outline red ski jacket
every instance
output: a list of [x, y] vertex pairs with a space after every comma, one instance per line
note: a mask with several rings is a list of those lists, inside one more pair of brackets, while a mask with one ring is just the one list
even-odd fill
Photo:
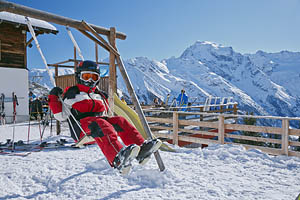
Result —
[[[71, 111], [77, 120], [89, 116], [107, 116], [108, 108], [108, 102], [107, 98], [108, 98], [107, 94], [103, 92], [95, 88], [97, 87], [91, 88], [84, 85], [78, 84], [76, 86], [68, 87], [64, 90], [62, 97], [65, 104]], [[65, 105], [64, 107], [56, 95], [49, 95], [49, 105], [53, 113], [55, 118], [60, 121], [67, 120], [70, 114], [66, 111]]]

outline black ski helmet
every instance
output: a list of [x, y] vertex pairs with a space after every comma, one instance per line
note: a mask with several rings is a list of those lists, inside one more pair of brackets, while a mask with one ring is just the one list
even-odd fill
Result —
[[96, 62], [88, 60], [84, 61], [82, 61], [77, 65], [75, 74], [76, 80], [77, 83], [80, 84], [85, 85], [89, 87], [94, 87], [98, 84], [100, 79], [98, 79], [99, 80], [95, 81], [91, 79], [87, 80], [83, 80], [81, 76], [82, 76], [82, 72], [89, 72], [96, 73], [98, 76], [100, 78], [100, 69], [98, 64], [96, 64]]

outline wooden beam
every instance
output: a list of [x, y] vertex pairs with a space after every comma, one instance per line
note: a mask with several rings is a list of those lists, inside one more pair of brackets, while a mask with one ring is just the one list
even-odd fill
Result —
[[[83, 60], [78, 60], [70, 59], [67, 61], [72, 62], [80, 62]], [[95, 62], [98, 64], [105, 65], [109, 65], [109, 63], [105, 62]]]
[[76, 29], [79, 31], [87, 37], [98, 44], [106, 50], [109, 51], [109, 49], [102, 43], [94, 37], [85, 31], [84, 30]]
[[[27, 43], [26, 41], [26, 47], [30, 44], [32, 44], [30, 43], [34, 40], [33, 36]], [[39, 34], [41, 33], [36, 33], [36, 38]]]
[[74, 66], [66, 65], [62, 65], [52, 64], [48, 64], [48, 66], [55, 67], [60, 68], [58, 67], [66, 68], [70, 68], [74, 69]]
[[[112, 75], [113, 81], [113, 86], [112, 84], [113, 92], [116, 93], [117, 91], [117, 71], [115, 61], [116, 57], [114, 52], [113, 51], [112, 49], [110, 52], [110, 64], [112, 67], [113, 77]], [[111, 47], [115, 48], [116, 46], [116, 29], [113, 27], [111, 27], [110, 30], [109, 42], [111, 46]]]
[[98, 45], [99, 44], [95, 43], [95, 60], [97, 64], [98, 62]]
[[[114, 107], [114, 93], [117, 93], [117, 81], [116, 77], [117, 75], [115, 62], [115, 58], [116, 58], [114, 53], [111, 49], [110, 51], [109, 62], [110, 63], [109, 68], [109, 104], [113, 109]], [[110, 43], [114, 48], [115, 46], [115, 32], [116, 32], [115, 28], [111, 28], [110, 35], [108, 38]], [[98, 39], [98, 35], [90, 26], [85, 23], [84, 22], [84, 26], [91, 30], [91, 31]], [[101, 38], [100, 36], [99, 38]], [[106, 44], [105, 46], [107, 46]]]
[[[0, 11], [6, 11], [12, 13], [30, 17], [37, 19], [43, 20], [49, 22], [55, 23], [60, 25], [67, 26], [78, 29], [82, 30], [86, 30], [85, 29], [80, 21], [65, 17], [46, 12], [21, 5], [2, 0], [0, 2]], [[110, 32], [110, 30], [109, 29], [94, 25], [90, 25], [97, 33], [109, 36]], [[117, 31], [116, 36], [119, 39], [125, 40], [126, 38], [126, 34]]]
[[[116, 56], [120, 56], [120, 55], [116, 49], [115, 48], [115, 47], [108, 43], [107, 43], [105, 39], [104, 39], [98, 34], [97, 33], [93, 28], [94, 27], [90, 27], [92, 26], [88, 24], [84, 21], [82, 21], [83, 26], [87, 29], [86, 30], [90, 31], [97, 39], [101, 41], [103, 45], [109, 49], [109, 51], [110, 51], [116, 55]], [[111, 36], [112, 35], [107, 36], [110, 38]], [[112, 32], [112, 29], [111, 30]]]

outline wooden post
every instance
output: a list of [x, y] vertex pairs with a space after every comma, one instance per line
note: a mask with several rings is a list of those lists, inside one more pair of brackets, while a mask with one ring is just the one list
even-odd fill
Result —
[[96, 42], [95, 44], [95, 60], [97, 64], [98, 62], [98, 46]]
[[[200, 114], [200, 121], [203, 121], [203, 116], [204, 115]], [[201, 107], [200, 108], [200, 112], [203, 112], [203, 109], [205, 108]]]
[[288, 157], [288, 153], [289, 139], [289, 120], [287, 119], [283, 119], [282, 122], [282, 142], [281, 146], [282, 150], [282, 154], [287, 155]]
[[178, 124], [179, 126], [178, 116], [178, 112], [173, 112], [173, 143], [174, 145], [178, 145], [178, 126], [179, 128]]
[[[110, 64], [109, 71], [109, 104], [112, 110], [114, 107], [114, 93], [118, 92], [117, 91], [117, 83], [116, 76], [117, 76], [116, 72], [116, 68], [115, 61], [116, 57], [114, 53], [111, 51], [110, 50], [110, 55], [109, 60]], [[116, 41], [115, 35], [116, 31], [114, 27], [112, 27], [111, 26], [110, 31], [111, 29], [110, 36], [108, 37], [110, 45], [115, 48], [115, 39]], [[113, 110], [112, 111], [113, 113]]]
[[238, 108], [237, 109], [237, 104], [234, 104], [234, 109], [233, 114], [237, 114]]
[[74, 47], [74, 75], [76, 71], [76, 68], [77, 64], [78, 64], [76, 60], [77, 60], [76, 57], [77, 56], [76, 53], [76, 47]]
[[58, 65], [55, 65], [55, 77], [59, 76], [58, 75]]
[[225, 127], [224, 118], [224, 116], [223, 115], [219, 115], [218, 120], [218, 135], [219, 133], [218, 138], [218, 140], [220, 144], [224, 144]]
[[222, 105], [220, 105], [220, 113], [224, 113], [225, 111], [224, 110], [224, 106]]
[[[200, 121], [203, 121], [204, 117], [201, 113], [200, 116]], [[204, 107], [200, 107], [200, 112], [204, 112]], [[204, 129], [203, 127], [199, 127], [200, 132], [201, 130], [205, 130]]]

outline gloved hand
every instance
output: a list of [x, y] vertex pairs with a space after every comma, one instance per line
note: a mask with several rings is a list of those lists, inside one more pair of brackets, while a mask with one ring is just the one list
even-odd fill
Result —
[[62, 94], [63, 92], [63, 90], [59, 87], [54, 87], [50, 92], [49, 94], [52, 95], [58, 96]]

